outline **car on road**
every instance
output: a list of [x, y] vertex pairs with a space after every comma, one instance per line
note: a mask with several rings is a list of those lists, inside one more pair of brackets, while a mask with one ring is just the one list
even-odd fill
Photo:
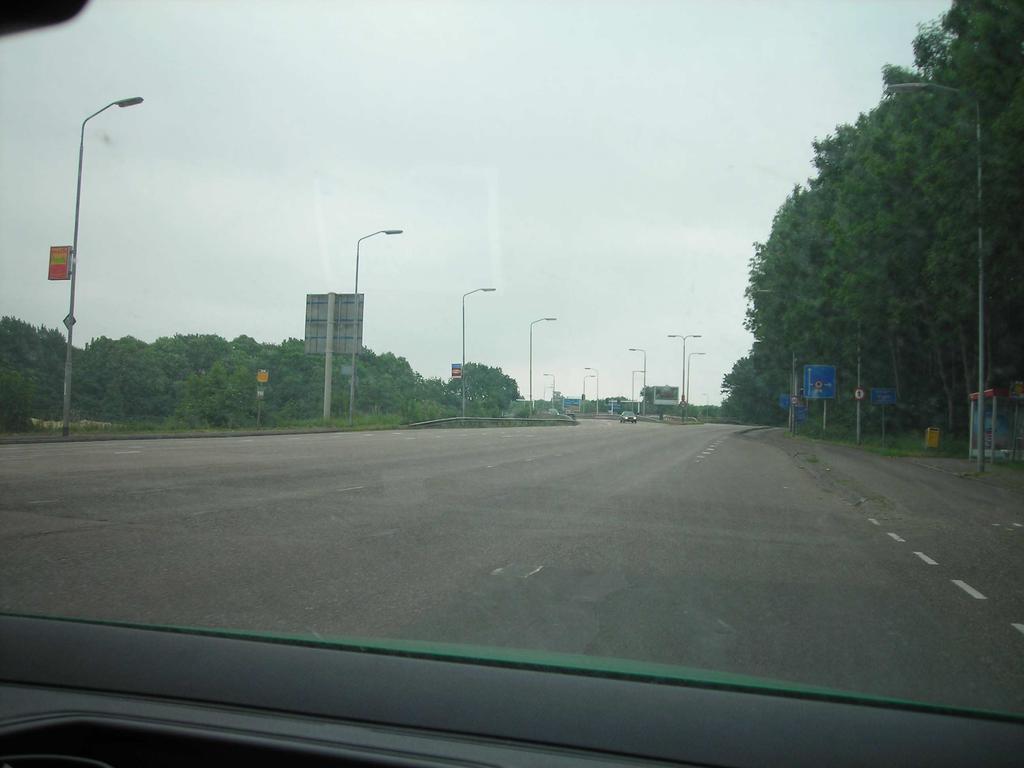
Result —
[[622, 412], [619, 418], [620, 423], [637, 423], [637, 418], [635, 413], [631, 411]]

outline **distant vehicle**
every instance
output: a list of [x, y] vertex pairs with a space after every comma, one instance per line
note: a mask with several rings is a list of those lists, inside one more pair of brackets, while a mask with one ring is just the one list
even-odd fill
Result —
[[637, 423], [637, 418], [635, 413], [631, 411], [625, 411], [621, 413], [619, 419], [620, 423], [628, 422], [629, 423]]

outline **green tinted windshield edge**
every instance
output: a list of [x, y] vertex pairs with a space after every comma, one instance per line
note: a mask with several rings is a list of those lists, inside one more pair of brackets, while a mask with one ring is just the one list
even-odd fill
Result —
[[679, 685], [814, 699], [859, 705], [893, 707], [933, 713], [1024, 722], [1024, 714], [962, 707], [866, 694], [850, 691], [706, 669], [627, 659], [522, 649], [426, 641], [339, 636], [323, 636], [177, 625], [151, 624], [17, 613], [0, 613], [5, 616], [234, 639], [461, 663], [628, 680], [666, 685]]

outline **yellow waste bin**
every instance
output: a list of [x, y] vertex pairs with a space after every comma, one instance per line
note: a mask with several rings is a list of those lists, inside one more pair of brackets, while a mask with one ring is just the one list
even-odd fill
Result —
[[935, 427], [930, 427], [926, 429], [925, 448], [939, 448], [940, 442], [940, 429]]

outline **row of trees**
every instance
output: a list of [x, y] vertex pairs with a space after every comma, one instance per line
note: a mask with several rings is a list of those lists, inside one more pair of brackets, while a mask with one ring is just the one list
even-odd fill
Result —
[[[124, 423], [129, 422], [204, 427], [252, 426], [256, 417], [256, 371], [266, 369], [271, 374], [262, 405], [263, 423], [269, 426], [316, 419], [322, 415], [324, 370], [323, 357], [304, 354], [303, 340], [289, 339], [278, 344], [260, 343], [245, 335], [230, 341], [215, 335], [174, 335], [148, 343], [129, 336], [118, 339], [100, 337], [74, 352], [73, 418]], [[9, 316], [0, 320], [0, 427], [10, 430], [26, 428], [30, 417], [44, 420], [61, 418], [65, 337], [56, 330], [34, 326]], [[362, 414], [393, 415], [405, 422], [456, 415], [461, 407], [461, 382], [421, 377], [403, 357], [364, 350], [358, 358], [357, 409]], [[498, 368], [467, 363], [467, 415], [499, 415], [518, 395], [517, 383]], [[336, 358], [332, 413], [347, 414], [348, 386], [340, 371], [342, 362]]]
[[[724, 380], [725, 410], [731, 416], [764, 424], [786, 420], [777, 403], [778, 393], [788, 392], [791, 362], [837, 364], [842, 397], [829, 420], [848, 421], [859, 348], [865, 385], [896, 387], [901, 406], [889, 415], [906, 429], [935, 423], [960, 434], [967, 430], [968, 394], [977, 390], [977, 221], [984, 224], [986, 386], [1004, 387], [1024, 374], [1024, 336], [1019, 327], [1024, 301], [1024, 262], [1021, 251], [1024, 228], [1024, 6], [1014, 0], [957, 0], [938, 22], [922, 27], [913, 44], [915, 68], [884, 67], [883, 83], [928, 82], [959, 89], [959, 93], [928, 91], [886, 96], [873, 110], [814, 144], [815, 177], [794, 189], [775, 217], [769, 239], [755, 245], [750, 265], [746, 326], [756, 338], [750, 354], [739, 360]], [[981, 114], [984, 197], [979, 210], [976, 194], [976, 104]]]

